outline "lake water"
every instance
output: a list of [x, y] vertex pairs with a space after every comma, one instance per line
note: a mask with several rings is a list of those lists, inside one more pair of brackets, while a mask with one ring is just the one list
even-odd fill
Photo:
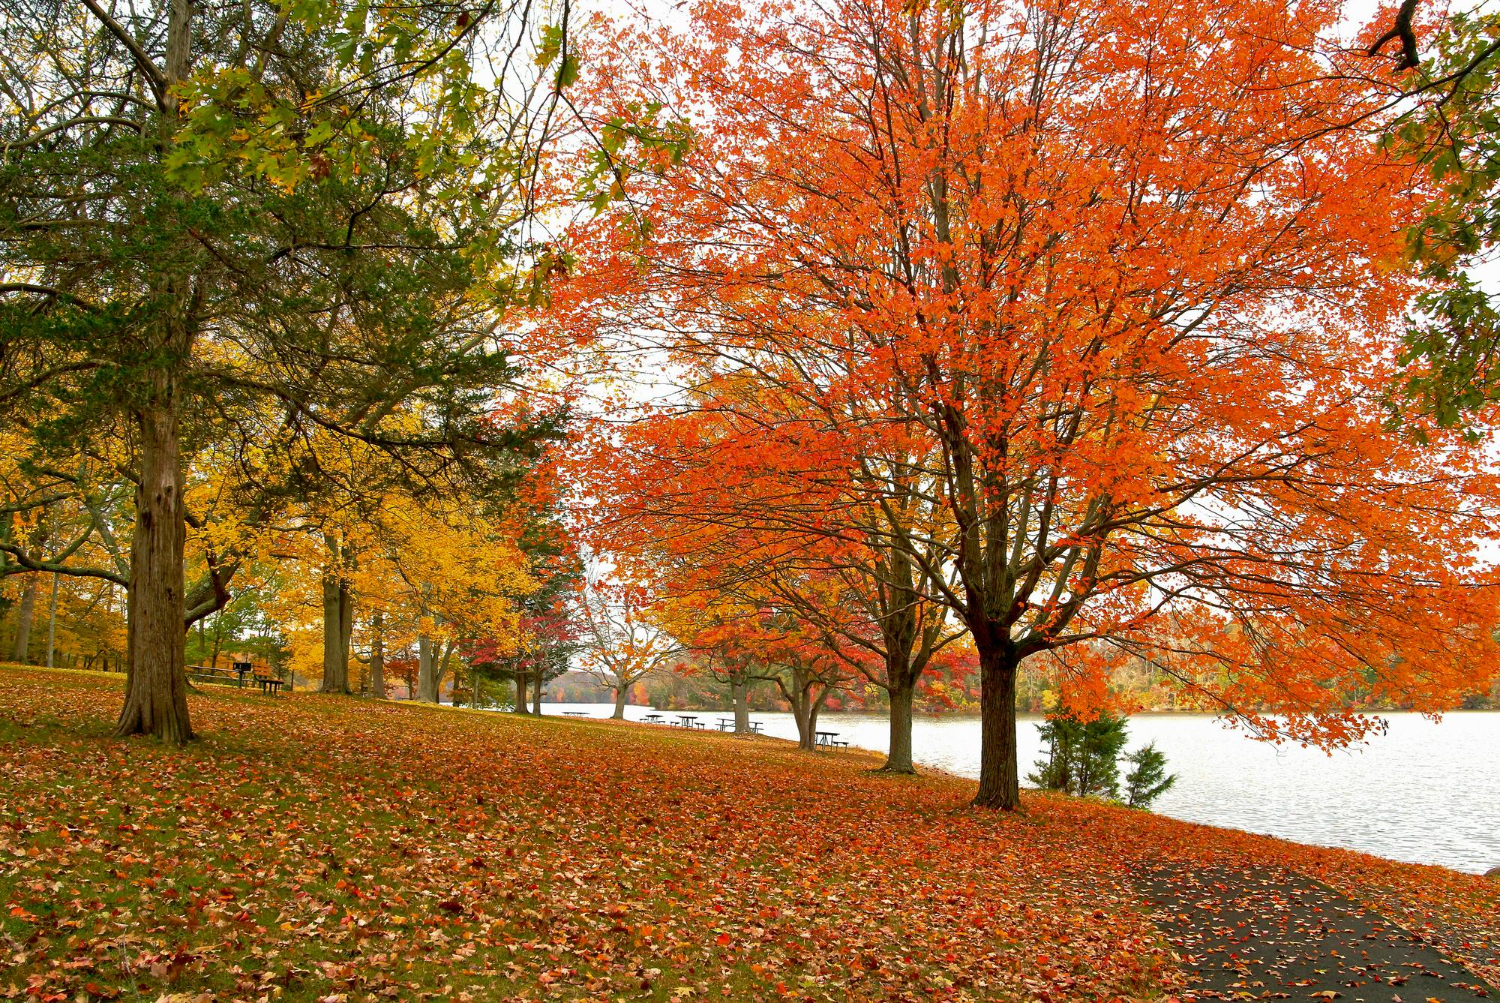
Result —
[[[1415, 714], [1386, 713], [1390, 731], [1350, 750], [1329, 754], [1299, 747], [1274, 747], [1229, 729], [1213, 717], [1197, 715], [1143, 715], [1130, 719], [1130, 750], [1154, 740], [1180, 779], [1155, 805], [1157, 812], [1181, 819], [1277, 836], [1299, 842], [1355, 849], [1394, 859], [1480, 872], [1500, 864], [1500, 712], [1461, 712], [1434, 722]], [[966, 716], [918, 716], [913, 725], [916, 761], [968, 778], [979, 775], [979, 719]], [[889, 727], [884, 716], [834, 713], [821, 716], [819, 729], [834, 731], [854, 746], [885, 752]], [[1041, 753], [1035, 717], [1022, 717], [1018, 735], [1023, 776]], [[796, 740], [796, 726], [790, 714], [752, 713], [767, 735]], [[614, 708], [607, 704], [543, 704], [547, 714], [577, 711], [608, 718]], [[652, 708], [630, 706], [626, 717], [637, 721]], [[706, 711], [700, 715], [711, 729], [723, 714]]]

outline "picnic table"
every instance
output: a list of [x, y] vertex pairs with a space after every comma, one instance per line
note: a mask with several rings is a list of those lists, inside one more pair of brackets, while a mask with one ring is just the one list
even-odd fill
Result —
[[244, 673], [234, 668], [196, 665], [191, 665], [186, 667], [187, 674], [196, 681], [207, 682], [219, 682], [244, 687]]
[[646, 723], [661, 723], [665, 721], [665, 715], [658, 713], [652, 713], [643, 716], [642, 721]]
[[841, 747], [846, 748], [850, 745], [848, 741], [839, 741], [837, 737], [839, 733], [831, 731], [818, 731], [816, 734], [817, 740], [815, 744], [820, 747], [831, 748]]
[[[734, 720], [731, 718], [718, 718], [718, 727], [721, 732], [734, 730]], [[763, 724], [759, 722], [751, 721], [746, 723], [750, 733], [759, 734], [763, 733]]]
[[254, 677], [254, 681], [259, 687], [263, 694], [274, 695], [278, 694], [285, 684], [283, 680], [278, 678], [258, 675]]
[[586, 712], [580, 711], [564, 711], [562, 715], [573, 717], [583, 717], [587, 716]]
[[734, 720], [731, 718], [722, 718], [718, 718], [718, 728], [721, 732], [734, 730]]
[[689, 714], [678, 714], [679, 726], [686, 729], [703, 728], [703, 724], [699, 723], [699, 715]]
[[751, 721], [748, 725], [752, 733], [757, 734], [762, 734], [764, 726], [761, 722]]

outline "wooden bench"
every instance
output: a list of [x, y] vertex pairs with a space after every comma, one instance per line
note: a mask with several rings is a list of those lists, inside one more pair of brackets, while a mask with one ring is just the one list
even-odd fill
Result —
[[253, 678], [256, 685], [258, 685], [262, 693], [268, 695], [278, 695], [285, 683], [282, 679], [277, 678], [266, 675], [255, 675]]

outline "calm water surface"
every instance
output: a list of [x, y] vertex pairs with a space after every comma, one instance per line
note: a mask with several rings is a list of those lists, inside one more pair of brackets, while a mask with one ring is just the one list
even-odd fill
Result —
[[[1179, 778], [1176, 787], [1156, 802], [1156, 811], [1181, 819], [1261, 833], [1306, 843], [1349, 848], [1403, 861], [1437, 864], [1478, 873], [1500, 864], [1500, 712], [1463, 712], [1434, 723], [1414, 714], [1388, 714], [1389, 732], [1351, 750], [1330, 754], [1298, 747], [1274, 747], [1253, 740], [1206, 715], [1141, 715], [1130, 720], [1130, 750], [1154, 740]], [[977, 717], [919, 717], [914, 723], [914, 748], [917, 761], [966, 777], [978, 776], [980, 733]], [[839, 713], [822, 715], [819, 729], [834, 731], [854, 746], [885, 752], [889, 729], [884, 716]], [[1022, 717], [1018, 735], [1023, 776], [1041, 753], [1035, 717]], [[796, 728], [790, 714], [753, 713], [768, 735], [796, 740]], [[609, 717], [613, 705], [543, 704], [547, 714], [581, 710], [590, 716]], [[711, 730], [723, 714], [708, 711], [699, 715]], [[630, 706], [626, 716], [637, 721], [652, 708]]]

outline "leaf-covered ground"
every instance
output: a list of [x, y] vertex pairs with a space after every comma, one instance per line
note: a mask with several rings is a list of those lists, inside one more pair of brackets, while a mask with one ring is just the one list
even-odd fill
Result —
[[[1186, 972], [1215, 967], [1204, 953], [1232, 952], [1243, 895], [1193, 889], [1162, 912], [1161, 874], [1282, 874], [1341, 895], [1472, 971], [1474, 992], [1500, 971], [1500, 882], [1266, 839], [1052, 797], [1029, 798], [1025, 815], [1007, 816], [965, 808], [971, 785], [939, 775], [910, 780], [870, 775], [868, 756], [799, 753], [784, 743], [576, 719], [535, 719], [300, 694], [280, 699], [225, 689], [190, 699], [200, 740], [185, 751], [107, 737], [119, 698], [119, 677], [0, 668], [0, 998], [63, 1000], [702, 999], [903, 1000], [1156, 998], [1192, 992]], [[1274, 974], [1266, 986], [1230, 989], [1250, 997], [1390, 1000], [1403, 991], [1387, 983], [1280, 986]], [[1257, 898], [1256, 910], [1319, 908], [1294, 895]]]

